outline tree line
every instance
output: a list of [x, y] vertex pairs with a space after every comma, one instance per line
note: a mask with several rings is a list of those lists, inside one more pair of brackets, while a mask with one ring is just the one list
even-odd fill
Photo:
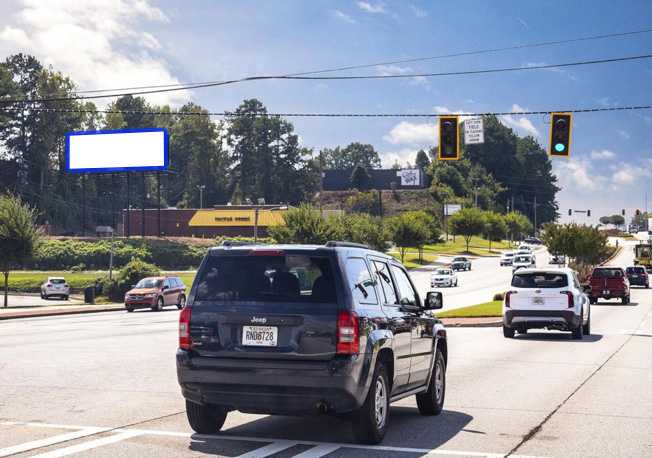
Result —
[[[65, 169], [65, 134], [72, 131], [131, 129], [163, 127], [170, 133], [169, 167], [161, 185], [150, 175], [142, 184], [140, 175], [132, 175], [130, 190], [124, 173], [115, 176], [116, 196], [108, 176], [85, 180], [87, 205], [100, 208], [103, 223], [108, 225], [114, 216], [106, 213], [115, 198], [116, 209], [141, 205], [141, 186], [146, 190], [145, 206], [155, 206], [160, 191], [163, 207], [199, 208], [200, 186], [207, 206], [260, 198], [272, 203], [296, 205], [313, 201], [319, 184], [319, 160], [314, 148], [301, 146], [293, 124], [279, 116], [271, 116], [262, 102], [255, 99], [247, 100], [216, 122], [205, 108], [191, 101], [178, 109], [150, 104], [145, 98], [125, 95], [106, 106], [103, 114], [93, 102], [77, 99], [59, 100], [78, 96], [76, 84], [72, 79], [28, 55], [16, 54], [0, 63], [0, 98], [26, 101], [16, 109], [0, 109], [0, 190], [9, 189], [38, 210], [37, 222], [74, 230], [82, 226], [81, 175], [67, 173]], [[444, 203], [460, 203], [501, 214], [518, 211], [533, 220], [536, 205], [539, 223], [554, 221], [557, 209], [555, 194], [559, 190], [546, 153], [533, 137], [521, 138], [493, 116], [484, 116], [485, 143], [481, 145], [462, 145], [462, 161], [437, 161], [435, 148], [419, 151], [410, 167], [422, 168], [433, 178], [430, 190], [435, 202], [431, 212], [441, 222]], [[323, 168], [351, 170], [353, 187], [363, 188], [369, 169], [381, 167], [380, 155], [372, 145], [354, 141], [345, 147], [323, 148]]]

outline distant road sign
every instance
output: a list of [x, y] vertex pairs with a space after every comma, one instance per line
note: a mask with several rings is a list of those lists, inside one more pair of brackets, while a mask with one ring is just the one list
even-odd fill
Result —
[[66, 136], [66, 168], [68, 172], [75, 173], [100, 172], [149, 171], [167, 169], [168, 163], [168, 134], [165, 128], [153, 128], [151, 129], [70, 132]]
[[461, 204], [445, 204], [444, 207], [445, 216], [450, 216], [459, 211], [463, 208]]
[[484, 142], [483, 118], [471, 118], [464, 121], [465, 139], [465, 144], [480, 144]]

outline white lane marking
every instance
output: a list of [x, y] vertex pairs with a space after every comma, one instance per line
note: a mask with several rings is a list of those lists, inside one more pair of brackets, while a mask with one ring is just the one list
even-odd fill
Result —
[[298, 442], [284, 441], [279, 442], [275, 442], [241, 455], [236, 458], [264, 458], [284, 450], [292, 447], [299, 444]]
[[[341, 448], [371, 450], [411, 453], [482, 457], [505, 456], [505, 454], [499, 454], [488, 452], [454, 451], [455, 450], [432, 449], [364, 445], [341, 443], [335, 443], [301, 440], [291, 441], [292, 445], [335, 446]], [[214, 435], [180, 432], [155, 430], [125, 429], [118, 428], [109, 430], [114, 433], [123, 433], [135, 436], [144, 435], [155, 435], [171, 437], [179, 437], [193, 439], [262, 442], [266, 443], [275, 442], [288, 443], [289, 441], [255, 437], [219, 435]], [[54, 427], [62, 429], [74, 429], [85, 428], [80, 426], [72, 426], [32, 423], [3, 422], [2, 425], [19, 424], [37, 427]], [[522, 455], [514, 455], [514, 458], [542, 458], [542, 457]], [[110, 429], [103, 428], [97, 428], [106, 431]], [[121, 440], [127, 439], [128, 437], [118, 439]]]
[[319, 458], [335, 451], [341, 448], [341, 446], [336, 444], [330, 445], [324, 444], [312, 448], [294, 456], [293, 458]]
[[[47, 438], [21, 444], [0, 449], [0, 457], [3, 457], [44, 447], [80, 438], [102, 432], [107, 430], [104, 428], [84, 428], [79, 431], [71, 432]], [[16, 423], [8, 426], [21, 425], [20, 423]], [[62, 429], [72, 429], [63, 427]], [[7, 425], [7, 423], [3, 423], [3, 425]]]
[[34, 456], [31, 458], [57, 458], [66, 456], [99, 447], [105, 446], [114, 443], [132, 438], [141, 435], [139, 432], [134, 432], [130, 431], [119, 434], [76, 445]]

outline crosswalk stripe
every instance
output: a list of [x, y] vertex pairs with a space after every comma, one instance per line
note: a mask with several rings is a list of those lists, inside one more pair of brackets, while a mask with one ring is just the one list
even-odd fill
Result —
[[318, 446], [314, 447], [299, 454], [294, 456], [293, 458], [319, 458], [341, 448], [341, 446], [336, 444], [331, 445], [329, 444], [323, 444]]
[[17, 445], [0, 449], [0, 457], [3, 457], [32, 450], [39, 448], [45, 447], [80, 438], [106, 431], [106, 428], [84, 428], [80, 430], [42, 439]]
[[141, 435], [141, 432], [135, 432], [130, 431], [122, 433], [88, 442], [86, 442], [76, 445], [34, 456], [31, 458], [57, 458], [103, 446], [118, 442]]
[[281, 442], [275, 442], [270, 444], [241, 455], [236, 458], [263, 458], [274, 454], [284, 450], [293, 447], [299, 443], [295, 442], [279, 441]]

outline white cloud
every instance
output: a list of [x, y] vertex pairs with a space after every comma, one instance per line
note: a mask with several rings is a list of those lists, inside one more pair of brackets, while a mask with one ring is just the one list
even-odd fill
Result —
[[[541, 69], [543, 70], [567, 76], [573, 81], [577, 81], [580, 79], [576, 76], [570, 75], [567, 71], [560, 68], [552, 67], [548, 68]], [[533, 68], [545, 66], [550, 65], [545, 62], [528, 62], [521, 67], [526, 68]]]
[[409, 81], [409, 85], [415, 87], [422, 87], [426, 89], [426, 90], [430, 90], [431, 88], [431, 84], [426, 77], [420, 76], [416, 76], [418, 77], [415, 77]]
[[591, 159], [598, 160], [607, 160], [612, 159], [616, 157], [616, 154], [609, 150], [597, 151], [593, 150], [595, 151], [591, 151], [590, 155]]
[[[511, 115], [504, 115], [499, 118], [503, 124], [521, 131], [524, 131], [534, 136], [539, 137], [542, 135], [539, 132], [528, 118], [524, 117], [516, 118]], [[528, 111], [515, 104], [514, 104], [511, 109], [512, 112], [521, 112]]]
[[382, 6], [378, 5], [374, 6], [367, 2], [362, 2], [360, 1], [356, 3], [359, 8], [370, 13], [385, 13], [387, 12]]
[[344, 22], [354, 24], [357, 22], [356, 21], [346, 14], [336, 9], [333, 13], [334, 17]]
[[616, 184], [625, 185], [630, 185], [634, 183], [639, 177], [648, 177], [652, 176], [652, 173], [648, 169], [637, 166], [632, 165], [624, 162], [622, 162], [615, 167], [614, 168], [619, 170], [613, 174], [612, 179]]
[[418, 149], [404, 148], [402, 150], [380, 153], [379, 154], [383, 167], [387, 168], [391, 168], [393, 164], [397, 163], [404, 167], [409, 163], [413, 163], [419, 150]]
[[414, 5], [409, 5], [409, 7], [417, 17], [419, 17], [423, 18], [428, 16], [428, 15], [427, 11], [420, 8]]
[[619, 130], [617, 130], [617, 133], [624, 139], [625, 139], [629, 140], [631, 137], [630, 133], [625, 131]]
[[558, 183], [563, 190], [577, 191], [584, 193], [595, 191], [604, 187], [608, 180], [605, 176], [594, 173], [591, 162], [587, 157], [571, 158], [565, 159], [561, 159], [554, 162], [555, 174], [558, 178]]
[[393, 65], [378, 65], [377, 68], [378, 71], [381, 76], [402, 75], [412, 71], [412, 69], [408, 67], [400, 67]]
[[[50, 0], [46, 2], [38, 0], [19, 0], [22, 8], [14, 17], [15, 24], [7, 25], [0, 33], [0, 54], [7, 55], [23, 52], [34, 55], [46, 65], [51, 65], [73, 79], [81, 90], [152, 85], [178, 84], [179, 80], [171, 74], [166, 62], [156, 53], [162, 46], [151, 33], [141, 31], [143, 21], [170, 22], [159, 8], [151, 6], [147, 0]], [[189, 91], [146, 95], [152, 104], [180, 104], [190, 99]], [[102, 106], [108, 99], [99, 99], [97, 103]]]
[[384, 140], [392, 144], [425, 145], [434, 144], [437, 137], [437, 127], [426, 123], [422, 124], [415, 124], [405, 121], [403, 121], [393, 127], [389, 134], [383, 137]]

